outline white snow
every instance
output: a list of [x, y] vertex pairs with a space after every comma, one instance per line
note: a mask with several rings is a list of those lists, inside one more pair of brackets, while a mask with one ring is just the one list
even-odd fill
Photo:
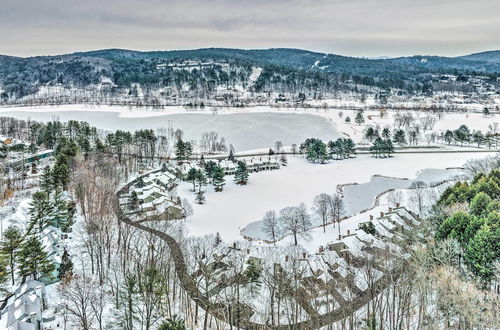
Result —
[[9, 112], [0, 112], [0, 115], [9, 116], [21, 119], [29, 119], [46, 122], [52, 120], [57, 116], [61, 121], [76, 120], [83, 120], [96, 127], [108, 130], [135, 130], [139, 128], [147, 128], [168, 127], [172, 124], [175, 129], [179, 128], [184, 130], [186, 140], [199, 140], [204, 132], [216, 131], [220, 137], [224, 137], [228, 145], [233, 144], [237, 151], [273, 147], [275, 142], [279, 140], [285, 145], [299, 144], [309, 137], [316, 137], [326, 140], [336, 139], [340, 136], [335, 127], [325, 118], [299, 113], [284, 113], [270, 112], [248, 113], [231, 113], [219, 115], [215, 115], [210, 112], [196, 113], [184, 113], [166, 114], [156, 117], [120, 117], [116, 112], [104, 111], [99, 112], [93, 111], [57, 111], [53, 112], [37, 111], [11, 111]]
[[187, 219], [187, 226], [191, 234], [200, 236], [205, 234], [219, 232], [224, 240], [228, 241], [240, 239], [240, 230], [248, 224], [261, 219], [267, 210], [279, 210], [285, 207], [295, 205], [304, 202], [311, 208], [313, 198], [320, 193], [334, 193], [338, 184], [359, 183], [368, 182], [375, 174], [403, 178], [414, 177], [420, 170], [428, 168], [438, 168], [459, 167], [469, 159], [487, 156], [487, 153], [455, 153], [446, 155], [438, 154], [400, 154], [392, 158], [384, 159], [375, 159], [368, 155], [360, 155], [356, 158], [342, 161], [334, 161], [322, 165], [309, 163], [301, 157], [289, 157], [289, 165], [276, 171], [268, 171], [251, 174], [248, 185], [244, 186], [238, 186], [231, 181], [232, 177], [226, 177], [226, 184], [223, 192], [215, 193], [210, 185], [206, 197], [206, 204], [200, 205], [193, 202], [194, 195], [191, 191], [192, 185], [188, 183], [182, 183], [178, 188], [178, 194], [182, 197], [186, 197], [193, 203], [194, 215]]
[[[271, 142], [267, 141], [262, 145], [237, 148], [237, 151], [269, 147], [277, 140], [281, 140], [285, 145], [300, 142], [302, 135], [297, 135], [295, 139], [287, 138], [287, 133], [297, 133], [293, 123], [301, 126], [304, 135], [327, 138], [317, 129], [331, 131], [332, 139], [340, 132], [351, 138], [357, 143], [362, 142], [364, 128], [369, 125], [394, 128], [394, 118], [395, 111], [387, 111], [381, 119], [379, 111], [373, 110], [364, 111], [365, 124], [360, 126], [353, 122], [357, 110], [310, 108], [285, 108], [265, 106], [257, 106], [241, 108], [221, 107], [217, 109], [217, 116], [211, 116], [213, 108], [207, 107], [203, 110], [186, 108], [179, 106], [170, 106], [159, 109], [147, 107], [106, 106], [80, 105], [75, 105], [20, 107], [0, 107], [0, 115], [25, 119], [29, 118], [46, 121], [51, 120], [56, 116], [63, 120], [73, 119], [78, 120], [87, 120], [98, 127], [106, 129], [117, 129], [123, 126], [125, 129], [150, 128], [167, 125], [167, 120], [174, 120], [174, 127], [184, 129], [190, 138], [199, 139], [201, 132], [215, 130], [230, 143], [235, 143], [239, 137], [235, 137], [233, 142], [228, 137], [231, 133], [223, 134], [230, 128], [246, 128], [245, 139], [263, 134], [271, 134], [270, 130], [276, 130]], [[500, 127], [500, 119], [498, 115], [486, 117], [481, 112], [453, 112], [444, 114], [437, 122], [433, 131], [438, 132], [457, 129], [462, 124], [467, 124], [471, 130], [477, 130], [488, 131], [490, 125], [498, 131]], [[268, 114], [307, 114], [322, 117], [335, 127], [322, 126], [326, 123], [300, 119], [298, 122], [296, 116], [291, 124], [286, 117], [281, 117], [281, 122], [273, 123], [274, 127], [262, 126], [265, 115], [260, 118], [242, 117], [232, 117], [239, 119], [243, 118], [244, 123], [235, 122], [230, 119], [220, 119], [220, 115], [241, 114], [256, 114], [254, 113]], [[341, 106], [332, 100], [310, 101], [311, 105], [319, 107], [326, 105], [330, 107]], [[427, 113], [412, 111], [415, 117], [437, 116], [431, 112]], [[142, 119], [159, 116], [164, 117], [158, 121], [149, 122]], [[189, 114], [208, 115], [205, 117], [186, 117], [179, 115]], [[140, 122], [126, 121], [125, 118], [141, 119]], [[362, 104], [349, 104], [343, 106], [365, 106]], [[351, 123], [344, 122], [347, 116], [351, 118]], [[254, 68], [252, 74], [257, 74], [258, 68]], [[322, 127], [311, 130], [313, 125]], [[286, 140], [294, 140], [290, 143], [285, 143]], [[100, 111], [101, 116], [93, 114]], [[165, 115], [177, 115], [169, 118]], [[268, 117], [266, 121], [276, 118]]]

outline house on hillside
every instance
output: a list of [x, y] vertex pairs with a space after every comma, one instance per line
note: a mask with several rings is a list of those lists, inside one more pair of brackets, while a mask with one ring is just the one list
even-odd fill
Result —
[[28, 280], [15, 291], [12, 297], [8, 299], [7, 306], [1, 311], [0, 318], [0, 328], [5, 329], [38, 330], [42, 321], [42, 313], [45, 308], [44, 305], [45, 296], [46, 296], [44, 283], [33, 280]]
[[[165, 171], [158, 171], [142, 176], [129, 190], [129, 194], [124, 198], [120, 198], [120, 205], [132, 205], [131, 200], [133, 195], [138, 196], [130, 214], [133, 214], [140, 219], [147, 220], [171, 220], [184, 218], [184, 212], [175, 200], [172, 191], [178, 184], [177, 176], [169, 170]], [[140, 180], [141, 184], [137, 184]]]
[[41, 233], [41, 240], [47, 254], [47, 255], [51, 262], [55, 266], [53, 272], [48, 276], [40, 278], [40, 282], [41, 281], [47, 284], [51, 284], [58, 281], [59, 277], [60, 269], [62, 262], [62, 258], [66, 245], [63, 239], [67, 238], [67, 234], [62, 232], [61, 229], [57, 228], [53, 226], [47, 226]]

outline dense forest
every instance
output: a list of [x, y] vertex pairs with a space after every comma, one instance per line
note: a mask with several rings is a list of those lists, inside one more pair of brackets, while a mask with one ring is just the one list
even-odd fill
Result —
[[[456, 90], [456, 82], [439, 80], [438, 75], [453, 75], [459, 77], [459, 82], [466, 83], [470, 77], [480, 76], [494, 86], [500, 67], [495, 51], [489, 55], [453, 58], [433, 56], [417, 56], [378, 60], [350, 57], [293, 49], [248, 50], [211, 48], [197, 50], [141, 52], [115, 49], [85, 52], [65, 55], [24, 58], [0, 56], [0, 101], [14, 100], [37, 93], [44, 86], [61, 86], [68, 89], [87, 89], [98, 92], [101, 96], [105, 94], [117, 94], [135, 97], [150, 90], [160, 91], [158, 97], [183, 98], [195, 96], [200, 99], [212, 99], [218, 87], [228, 89], [237, 87], [253, 93], [288, 93], [293, 94], [308, 93], [316, 96], [334, 94], [344, 91], [362, 93], [369, 88], [384, 90], [394, 89], [406, 93], [428, 93], [434, 90]], [[253, 75], [253, 68], [261, 68], [259, 74]], [[463, 91], [470, 90], [470, 86]]]

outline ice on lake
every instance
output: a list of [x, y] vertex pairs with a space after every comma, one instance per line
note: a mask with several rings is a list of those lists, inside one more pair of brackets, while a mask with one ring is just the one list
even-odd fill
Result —
[[182, 129], [185, 133], [185, 140], [199, 140], [203, 132], [216, 131], [220, 136], [225, 138], [227, 145], [232, 144], [239, 151], [273, 147], [275, 142], [279, 140], [285, 145], [299, 144], [307, 138], [313, 137], [320, 138], [326, 141], [340, 137], [339, 132], [328, 120], [319, 116], [305, 114], [283, 113], [261, 113], [213, 114], [187, 113], [162, 115], [151, 117], [122, 117], [116, 112], [94, 111], [45, 111], [41, 112], [33, 111], [9, 111], [0, 113], [2, 116], [46, 122], [56, 119], [63, 121], [75, 120], [88, 122], [98, 128], [108, 130], [124, 130], [133, 131], [140, 128], [147, 129], [155, 129], [159, 127], [168, 127], [170, 120], [175, 129]]

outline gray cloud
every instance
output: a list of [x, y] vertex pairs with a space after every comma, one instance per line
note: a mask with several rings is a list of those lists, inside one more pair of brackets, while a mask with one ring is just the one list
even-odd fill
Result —
[[0, 14], [0, 54], [6, 54], [23, 56], [66, 53], [76, 51], [116, 47], [141, 50], [158, 50], [209, 47], [237, 47], [246, 48], [295, 47], [355, 56], [364, 56], [424, 54], [457, 55], [483, 50], [500, 48], [498, 33], [500, 29], [500, 2], [488, 0], [467, 1], [463, 0], [410, 0], [255, 0], [251, 1], [237, 0], [149, 0], [145, 1], [129, 0], [88, 0], [84, 1], [50, 0], [2, 0]]

